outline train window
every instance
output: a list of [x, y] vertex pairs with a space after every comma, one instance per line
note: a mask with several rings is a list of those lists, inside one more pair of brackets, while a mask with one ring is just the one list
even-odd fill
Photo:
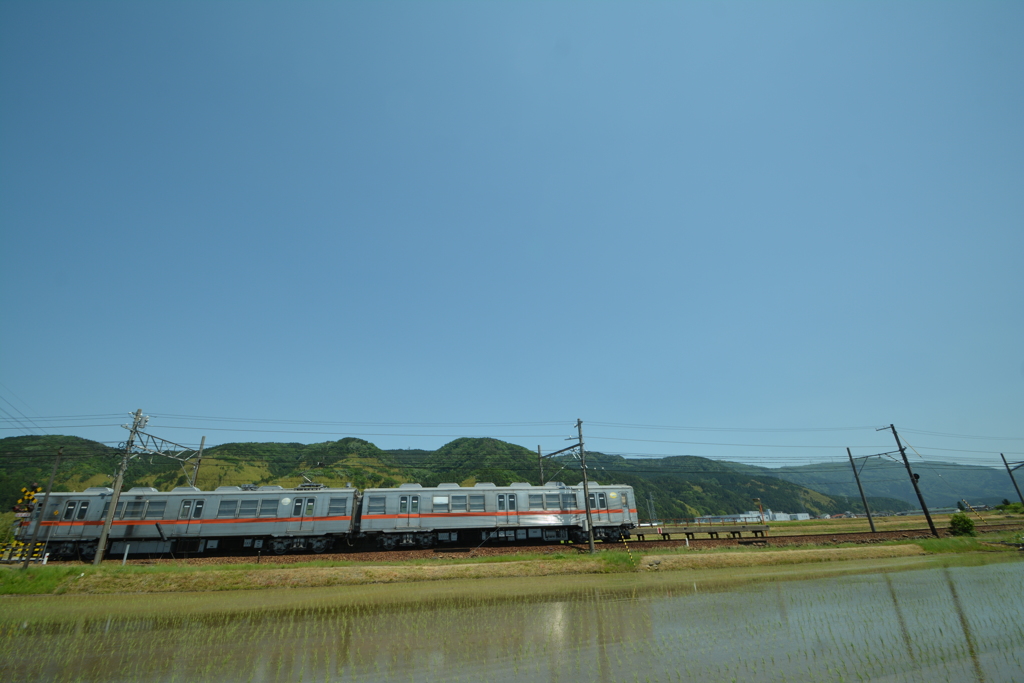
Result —
[[195, 501], [193, 508], [192, 518], [195, 519], [201, 518], [204, 506], [204, 499], [200, 499]]
[[508, 507], [509, 511], [516, 511], [516, 494], [508, 494]]
[[329, 501], [329, 505], [328, 516], [341, 516], [347, 514], [348, 498], [331, 498]]
[[606, 494], [601, 491], [598, 495], [598, 508], [603, 510], [607, 509], [607, 503]]
[[240, 501], [238, 516], [244, 518], [249, 518], [256, 517], [259, 503], [259, 499], [248, 499]]
[[303, 516], [313, 516], [316, 498], [306, 498], [306, 508]]
[[150, 501], [145, 513], [145, 519], [163, 519], [167, 503], [166, 501]]
[[568, 510], [573, 510], [578, 507], [578, 503], [577, 498], [575, 493], [562, 493], [562, 508]]
[[485, 495], [469, 495], [469, 503], [470, 511], [478, 511], [480, 512], [485, 511]]
[[231, 518], [236, 516], [238, 504], [239, 500], [220, 500], [217, 516], [219, 518]]
[[628, 513], [629, 511], [627, 494], [622, 492], [621, 497], [621, 507], [624, 512]]
[[193, 500], [184, 500], [182, 503], [179, 515], [179, 518], [187, 519], [190, 515], [191, 508]]
[[547, 509], [555, 510], [559, 509], [560, 503], [559, 494], [555, 493], [544, 494]]
[[408, 496], [400, 496], [400, 507], [399, 514], [408, 514]]
[[543, 494], [529, 494], [529, 507], [532, 511], [532, 509], [543, 509]]
[[449, 498], [446, 496], [434, 496], [432, 499], [432, 512], [447, 512], [448, 508]]
[[589, 496], [589, 503], [590, 507], [592, 510], [597, 508], [596, 498], [596, 494], [594, 493], [590, 493]]
[[453, 495], [451, 498], [451, 511], [467, 511], [467, 495]]
[[275, 498], [260, 499], [259, 517], [276, 517], [279, 504], [279, 500]]
[[380, 515], [385, 514], [386, 508], [386, 500], [385, 496], [369, 496], [367, 510], [368, 514]]
[[76, 518], [77, 520], [81, 520], [85, 519], [87, 512], [89, 508], [89, 501], [84, 501], [79, 504], [78, 512]]
[[74, 513], [77, 503], [74, 501], [69, 501], [66, 505], [62, 520], [72, 520]]
[[293, 505], [292, 516], [297, 517], [301, 516], [303, 503], [303, 498], [296, 498]]
[[499, 494], [497, 497], [497, 511], [505, 511], [505, 504], [506, 506], [505, 498], [505, 494]]
[[410, 505], [410, 514], [419, 514], [419, 496], [411, 496]]
[[126, 506], [125, 506], [123, 518], [126, 519], [141, 519], [145, 505], [145, 501], [128, 501]]

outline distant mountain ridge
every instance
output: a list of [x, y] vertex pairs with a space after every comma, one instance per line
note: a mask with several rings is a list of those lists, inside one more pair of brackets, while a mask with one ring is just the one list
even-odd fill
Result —
[[[913, 472], [920, 475], [918, 485], [929, 507], [951, 507], [964, 497], [971, 504], [998, 504], [1004, 499], [1016, 500], [1016, 492], [1004, 468], [962, 465], [928, 461], [913, 457], [910, 464]], [[763, 474], [786, 480], [831, 496], [838, 495], [857, 498], [859, 494], [851, 466], [847, 463], [821, 463], [794, 467], [766, 468], [730, 462], [729, 467], [739, 472], [754, 476]], [[904, 464], [885, 459], [872, 459], [867, 462], [857, 461], [863, 487], [867, 496], [878, 496], [903, 500], [919, 510], [920, 506]]]
[[[468, 485], [487, 480], [503, 486], [513, 482], [541, 483], [537, 454], [521, 446], [491, 438], [459, 438], [433, 451], [417, 449], [383, 450], [364, 440], [352, 437], [315, 444], [283, 443], [228, 443], [206, 449], [197, 481], [201, 488], [210, 489], [220, 485], [261, 484], [297, 485], [308, 479], [339, 486], [350, 483], [358, 487], [388, 487], [412, 480], [427, 485], [450, 482]], [[648, 496], [653, 502], [655, 517], [660, 520], [689, 518], [705, 514], [729, 514], [756, 509], [755, 497], [768, 510], [817, 514], [861, 510], [860, 498], [838, 493], [824, 493], [775, 475], [773, 470], [753, 468], [692, 456], [681, 456], [658, 459], [633, 459], [588, 451], [588, 472], [593, 482], [629, 484], [634, 487], [641, 519], [649, 519]], [[121, 452], [102, 444], [73, 436], [25, 436], [0, 439], [0, 505], [7, 509], [18, 497], [21, 485], [46, 481], [56, 448], [65, 446], [65, 458], [57, 478], [57, 490], [80, 490], [92, 485], [110, 485], [121, 458]], [[187, 483], [192, 472], [191, 462], [183, 469], [177, 461], [155, 455], [132, 459], [124, 486], [153, 486], [163, 491]], [[579, 462], [572, 454], [544, 460], [544, 479], [576, 484], [582, 479]], [[900, 511], [912, 507], [904, 500], [875, 495], [868, 501], [874, 510]]]

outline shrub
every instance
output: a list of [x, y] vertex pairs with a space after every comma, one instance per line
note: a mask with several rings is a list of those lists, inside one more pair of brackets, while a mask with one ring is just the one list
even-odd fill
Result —
[[975, 536], [975, 526], [973, 520], [963, 512], [951, 515], [950, 520], [950, 525], [949, 530], [951, 535], [958, 536]]

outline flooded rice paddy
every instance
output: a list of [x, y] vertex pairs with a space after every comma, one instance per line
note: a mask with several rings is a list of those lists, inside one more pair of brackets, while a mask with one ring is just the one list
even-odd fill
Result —
[[840, 563], [818, 568], [772, 568], [426, 583], [400, 585], [168, 595], [15, 597], [0, 599], [0, 677], [5, 681], [222, 681], [259, 683], [293, 681], [537, 681], [643, 683], [678, 681], [1024, 681], [1024, 562], [999, 558], [933, 557]]

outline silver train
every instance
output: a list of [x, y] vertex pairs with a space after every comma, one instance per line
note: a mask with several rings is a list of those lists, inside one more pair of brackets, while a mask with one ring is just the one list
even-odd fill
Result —
[[[184, 486], [165, 493], [149, 487], [134, 487], [121, 493], [108, 538], [107, 554], [215, 554], [304, 551], [322, 553], [336, 547], [366, 540], [383, 549], [432, 547], [439, 544], [481, 545], [485, 543], [586, 541], [588, 537], [582, 484], [570, 487], [554, 481], [541, 487], [519, 482], [504, 487], [482, 482], [470, 488], [448, 483], [429, 488], [414, 483], [386, 489], [331, 488], [318, 484], [305, 484], [290, 490], [277, 486], [222, 486], [211, 492]], [[81, 492], [51, 493], [45, 512], [39, 508], [16, 522], [16, 538], [27, 543], [40, 523], [38, 541], [45, 541], [50, 557], [93, 559], [98, 549], [98, 541], [113, 491], [105, 487], [93, 487]], [[595, 540], [612, 541], [627, 538], [638, 522], [633, 489], [628, 485], [590, 485], [589, 490]]]

